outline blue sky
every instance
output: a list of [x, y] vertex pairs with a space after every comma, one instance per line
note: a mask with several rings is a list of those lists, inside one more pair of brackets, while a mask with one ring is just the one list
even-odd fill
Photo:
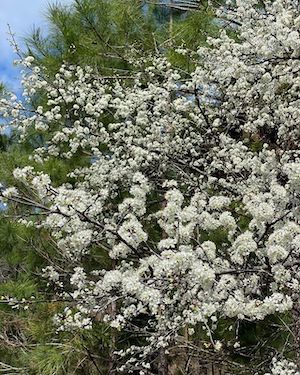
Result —
[[[37, 27], [41, 27], [46, 30], [46, 20], [45, 16], [48, 4], [56, 1], [46, 0], [0, 0], [0, 81], [5, 83], [9, 89], [15, 92], [20, 92], [20, 87], [18, 71], [13, 65], [13, 61], [16, 59], [8, 40], [8, 29], [7, 25], [8, 23], [15, 34], [17, 40], [20, 46], [22, 46], [22, 38], [30, 33], [34, 26]], [[68, 4], [72, 3], [72, 0], [60, 0], [60, 4]]]

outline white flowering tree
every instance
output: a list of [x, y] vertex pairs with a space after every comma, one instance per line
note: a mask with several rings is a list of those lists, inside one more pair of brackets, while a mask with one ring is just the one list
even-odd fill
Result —
[[[209, 46], [193, 53], [195, 68], [192, 74], [175, 70], [163, 56], [143, 57], [128, 53], [128, 60], [132, 66], [129, 76], [103, 77], [90, 67], [63, 65], [51, 81], [46, 70], [36, 67], [33, 58], [27, 57], [22, 63], [29, 69], [24, 77], [24, 90], [29, 102], [43, 92], [48, 102], [31, 112], [13, 97], [0, 103], [3, 111], [24, 138], [32, 130], [47, 135], [45, 143], [31, 157], [41, 164], [50, 158], [71, 159], [79, 153], [85, 158], [85, 167], [76, 167], [68, 176], [68, 182], [56, 187], [48, 175], [31, 167], [14, 170], [14, 176], [26, 189], [8, 188], [2, 191], [2, 198], [28, 207], [28, 214], [22, 223], [50, 230], [57, 252], [43, 274], [56, 289], [57, 298], [66, 302], [66, 309], [55, 316], [59, 330], [92, 329], [94, 322], [102, 320], [112, 327], [111, 364], [110, 374], [117, 367], [125, 373], [153, 374], [157, 368], [160, 374], [171, 374], [172, 358], [180, 348], [201, 358], [215, 352], [225, 366], [228, 349], [239, 351], [239, 323], [246, 321], [262, 321], [271, 316], [285, 314], [284, 324], [290, 337], [281, 351], [294, 351], [295, 363], [273, 361], [273, 374], [298, 374], [300, 366], [300, 307], [299, 303], [300, 229], [299, 221], [300, 189], [299, 127], [300, 97], [300, 3], [295, 0], [263, 2], [240, 0], [232, 11], [230, 7], [219, 10], [219, 16], [237, 27], [236, 33], [223, 31], [218, 39], [208, 39]], [[228, 321], [236, 339], [229, 341], [218, 332], [218, 324]], [[124, 348], [117, 338], [128, 331], [134, 339]], [[208, 338], [199, 342], [194, 337], [200, 328]], [[192, 53], [182, 48], [178, 53]], [[264, 373], [262, 367], [252, 371]], [[108, 259], [103, 267], [103, 256]]]

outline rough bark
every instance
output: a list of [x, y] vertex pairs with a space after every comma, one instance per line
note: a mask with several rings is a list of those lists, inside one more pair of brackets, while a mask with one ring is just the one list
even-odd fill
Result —
[[158, 374], [159, 375], [167, 375], [169, 374], [168, 361], [166, 353], [164, 348], [161, 348], [159, 354]]
[[296, 363], [299, 370], [300, 370], [300, 305], [299, 303], [295, 305], [293, 309], [293, 329], [294, 339], [295, 357], [295, 363]]

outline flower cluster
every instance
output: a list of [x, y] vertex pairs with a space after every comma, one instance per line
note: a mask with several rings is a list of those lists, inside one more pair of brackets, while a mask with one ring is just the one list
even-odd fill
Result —
[[[254, 1], [238, 0], [235, 11], [221, 10], [219, 15], [238, 25], [238, 39], [223, 31], [217, 39], [208, 39], [209, 47], [199, 48], [195, 71], [189, 76], [174, 69], [165, 57], [155, 57], [134, 61], [130, 83], [117, 77], [113, 81], [100, 76], [92, 68], [62, 65], [53, 81], [28, 58], [23, 62], [27, 69], [24, 78], [25, 95], [28, 100], [42, 92], [48, 101], [30, 114], [13, 98], [1, 101], [1, 107], [24, 136], [33, 127], [37, 133], [48, 132], [47, 144], [35, 150], [32, 157], [42, 163], [52, 157], [71, 159], [77, 154], [86, 155], [86, 166], [74, 169], [69, 176], [75, 182], [54, 186], [46, 174], [34, 171], [31, 167], [15, 170], [14, 177], [34, 190], [38, 198], [35, 204], [47, 213], [45, 219], [38, 222], [52, 233], [61, 254], [70, 264], [66, 283], [70, 287], [77, 311], [66, 310], [64, 317], [56, 316], [62, 328], [91, 327], [93, 318], [101, 312], [104, 320], [117, 329], [123, 329], [138, 317], [143, 316], [147, 342], [143, 347], [133, 347], [126, 353], [131, 356], [128, 365], [150, 366], [148, 360], [158, 347], [165, 348], [178, 337], [180, 330], [188, 326], [192, 333], [195, 326], [203, 326], [214, 348], [221, 350], [220, 342], [214, 340], [214, 330], [219, 319], [261, 320], [269, 315], [290, 311], [300, 298], [300, 226], [299, 222], [300, 192], [300, 135], [299, 130], [300, 104], [300, 22], [298, 1], [280, 0], [266, 3], [263, 9]], [[84, 259], [96, 248], [108, 254], [113, 265], [110, 269], [85, 267]], [[293, 365], [276, 361], [271, 374], [296, 374]], [[28, 199], [10, 188], [2, 194], [8, 199], [16, 198], [25, 205]], [[60, 275], [52, 268], [46, 268], [50, 280], [57, 281]], [[109, 309], [117, 300], [119, 310], [112, 314]]]

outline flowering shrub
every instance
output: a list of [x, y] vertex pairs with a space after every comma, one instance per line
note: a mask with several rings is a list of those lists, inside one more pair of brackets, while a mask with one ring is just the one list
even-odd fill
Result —
[[[73, 301], [72, 307], [55, 316], [59, 329], [92, 328], [94, 320], [100, 318], [118, 331], [129, 329], [146, 337], [142, 343], [117, 352], [124, 364], [120, 369], [126, 371], [137, 369], [142, 375], [151, 369], [153, 356], [159, 351], [168, 352], [168, 347], [181, 340], [181, 332], [188, 327], [188, 336], [192, 339], [195, 326], [203, 326], [215, 351], [222, 350], [222, 343], [214, 337], [217, 322], [223, 319], [257, 321], [277, 313], [291, 312], [299, 301], [299, 269], [300, 239], [299, 210], [300, 167], [299, 142], [300, 64], [299, 1], [279, 0], [259, 6], [257, 1], [239, 0], [234, 11], [229, 8], [219, 9], [219, 15], [238, 25], [237, 35], [223, 31], [218, 39], [208, 39], [209, 46], [198, 50], [195, 70], [190, 74], [178, 71], [163, 56], [135, 59], [131, 56], [132, 72], [130, 77], [110, 79], [99, 76], [93, 68], [63, 65], [51, 82], [46, 70], [36, 67], [31, 57], [25, 58], [24, 93], [29, 103], [42, 92], [47, 99], [46, 104], [31, 112], [14, 97], [1, 100], [2, 111], [24, 138], [32, 128], [38, 134], [47, 134], [46, 143], [35, 151], [31, 158], [40, 163], [52, 157], [70, 159], [81, 153], [87, 160], [86, 166], [76, 168], [69, 174], [67, 183], [55, 187], [49, 176], [30, 167], [15, 170], [14, 177], [26, 186], [31, 195], [12, 188], [2, 191], [3, 198], [36, 208], [44, 214], [39, 218], [21, 219], [24, 223], [48, 229], [55, 240], [59, 254], [69, 264], [63, 273], [53, 265], [44, 270], [45, 275], [56, 287], [60, 297]], [[87, 266], [86, 258], [94, 259], [96, 249], [106, 253], [111, 260], [111, 267], [106, 268], [96, 263]], [[293, 367], [283, 361], [274, 365], [273, 374], [296, 374]]]
[[273, 361], [273, 365], [271, 371], [272, 372], [264, 375], [298, 375], [299, 373], [295, 364], [286, 360], [279, 361], [275, 359]]

